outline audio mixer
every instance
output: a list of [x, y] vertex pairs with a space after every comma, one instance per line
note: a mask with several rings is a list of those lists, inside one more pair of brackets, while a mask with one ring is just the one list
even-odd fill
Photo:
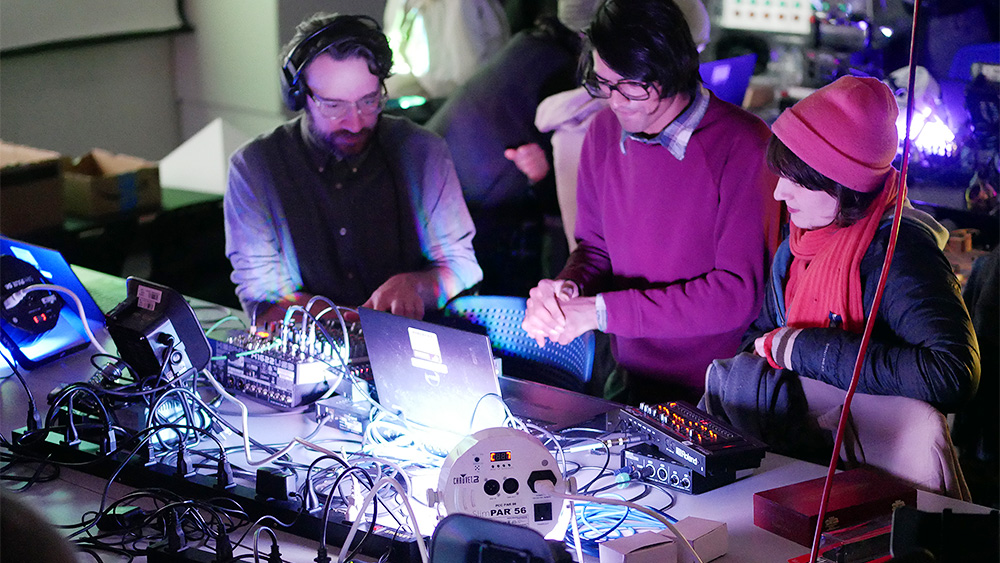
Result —
[[679, 401], [651, 405], [642, 403], [637, 407], [625, 406], [614, 416], [609, 415], [608, 430], [643, 436], [645, 442], [671, 458], [676, 463], [691, 470], [704, 477], [720, 475], [738, 470], [758, 467], [764, 455], [767, 445], [751, 437], [745, 436], [734, 428], [689, 404]]
[[231, 330], [223, 340], [211, 340], [213, 351], [212, 373], [227, 389], [279, 408], [291, 409], [314, 401], [326, 393], [335, 393], [354, 398], [357, 393], [369, 393], [373, 387], [370, 367], [360, 327], [357, 323], [347, 324], [347, 341], [349, 346], [344, 345], [343, 328], [337, 323], [326, 323], [319, 329], [314, 321], [306, 324], [277, 322], [268, 324], [265, 330]]

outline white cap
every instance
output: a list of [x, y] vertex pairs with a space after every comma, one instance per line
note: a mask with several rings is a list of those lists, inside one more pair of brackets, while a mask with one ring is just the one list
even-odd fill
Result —
[[589, 25], [602, 1], [603, 0], [558, 0], [557, 5], [557, 16], [560, 22], [572, 31], [581, 31]]
[[705, 6], [701, 0], [674, 0], [684, 15], [690, 29], [691, 34], [699, 52], [703, 50], [710, 40], [710, 36], [711, 28], [709, 15]]

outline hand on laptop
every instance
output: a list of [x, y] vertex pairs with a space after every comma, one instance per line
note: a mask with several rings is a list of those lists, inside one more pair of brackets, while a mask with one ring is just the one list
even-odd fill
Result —
[[378, 288], [373, 293], [363, 306], [372, 309], [389, 312], [393, 314], [419, 320], [423, 318], [425, 310], [424, 302], [419, 293], [419, 288], [421, 281], [418, 273], [401, 273], [391, 277]]

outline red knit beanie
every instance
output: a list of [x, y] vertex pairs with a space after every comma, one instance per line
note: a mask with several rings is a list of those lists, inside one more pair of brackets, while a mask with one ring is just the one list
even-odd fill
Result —
[[897, 103], [890, 89], [878, 79], [844, 76], [816, 91], [782, 113], [772, 126], [772, 131], [794, 154], [819, 173], [855, 191], [872, 192], [882, 187], [896, 153], [898, 144], [898, 135], [895, 124], [898, 113]]

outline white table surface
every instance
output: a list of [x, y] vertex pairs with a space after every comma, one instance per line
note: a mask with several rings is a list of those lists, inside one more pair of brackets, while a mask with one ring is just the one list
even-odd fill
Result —
[[[751, 475], [727, 486], [699, 495], [676, 494], [677, 501], [668, 514], [679, 519], [690, 515], [727, 523], [729, 550], [718, 562], [775, 563], [806, 553], [808, 549], [753, 525], [752, 499], [755, 492], [825, 476], [825, 467], [774, 454], [767, 454], [760, 468]], [[73, 470], [64, 469], [59, 480], [37, 484], [21, 496], [57, 524], [71, 524], [79, 521], [84, 511], [97, 509], [106, 484], [105, 480]], [[93, 372], [88, 360], [94, 349], [90, 348], [24, 374], [33, 390], [40, 409], [45, 409], [45, 393], [59, 383], [86, 379]], [[0, 363], [0, 407], [0, 430], [9, 440], [13, 429], [23, 426], [26, 401], [23, 389], [5, 364]], [[283, 416], [279, 425], [273, 419], [252, 417], [250, 423], [251, 433], [262, 432], [268, 441], [304, 435], [312, 428], [312, 422], [302, 415]], [[316, 556], [317, 541], [278, 532], [285, 561], [308, 563]], [[987, 513], [988, 508], [924, 492], [918, 492], [918, 508], [925, 511], [939, 511], [950, 507], [957, 512]], [[578, 461], [602, 465], [603, 459], [592, 454], [582, 454]], [[132, 489], [116, 483], [111, 490], [111, 498], [117, 498]], [[107, 333], [97, 335], [103, 341], [109, 341]], [[425, 535], [430, 535], [431, 529], [421, 529]], [[93, 561], [84, 555], [79, 561]], [[240, 460], [234, 457], [232, 462], [239, 464]], [[205, 314], [218, 316], [214, 311]], [[653, 497], [650, 504], [657, 505]]]

